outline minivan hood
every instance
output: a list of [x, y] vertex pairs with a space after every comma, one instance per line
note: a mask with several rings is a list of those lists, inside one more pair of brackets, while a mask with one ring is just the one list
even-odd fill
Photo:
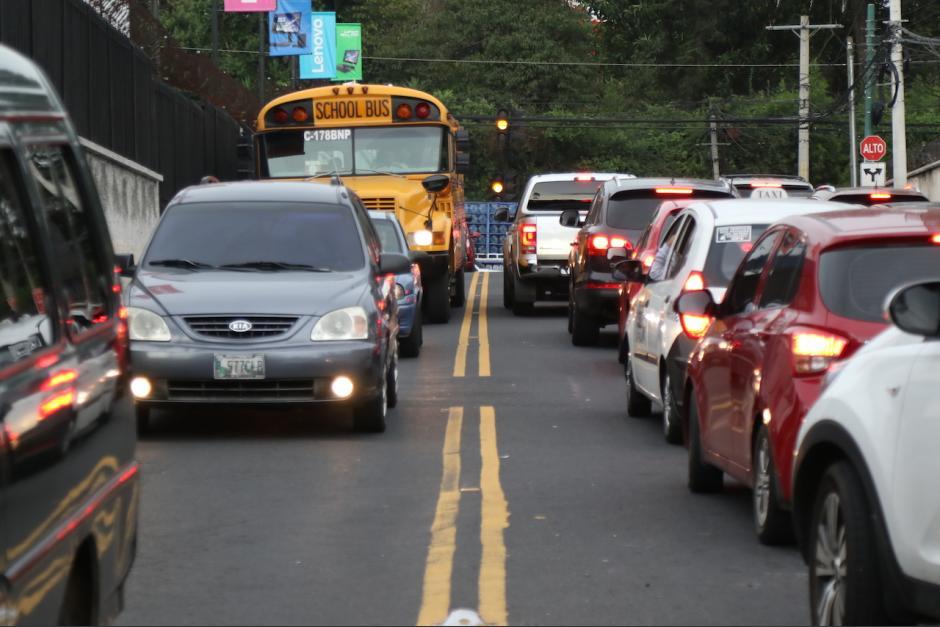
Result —
[[359, 304], [368, 283], [362, 273], [258, 272], [190, 271], [150, 271], [140, 270], [131, 284], [128, 303], [132, 306], [151, 309], [162, 308], [168, 315], [294, 315], [308, 315], [319, 316], [336, 309]]

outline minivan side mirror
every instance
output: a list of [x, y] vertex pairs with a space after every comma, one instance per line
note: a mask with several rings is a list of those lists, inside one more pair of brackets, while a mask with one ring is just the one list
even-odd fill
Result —
[[706, 290], [684, 292], [675, 302], [675, 311], [682, 316], [697, 316], [713, 318], [716, 317], [718, 308], [710, 291]]
[[383, 274], [392, 274], [396, 275], [408, 273], [411, 269], [412, 260], [407, 256], [395, 253], [382, 253], [380, 257], [379, 271]]
[[505, 206], [500, 206], [494, 214], [493, 217], [495, 221], [502, 222], [508, 222], [512, 219], [509, 214], [509, 208]]
[[891, 320], [898, 328], [907, 333], [932, 338], [940, 337], [940, 282], [928, 282], [907, 286], [897, 291], [891, 299], [888, 310]]
[[114, 254], [116, 265], [118, 267], [120, 276], [125, 277], [132, 277], [136, 270], [135, 260], [133, 254]]
[[584, 223], [582, 222], [580, 212], [575, 209], [567, 209], [560, 214], [559, 223], [563, 226], [570, 228], [580, 228]]
[[636, 259], [624, 259], [612, 265], [612, 276], [615, 280], [636, 283], [646, 283], [648, 280], [645, 267], [641, 261]]

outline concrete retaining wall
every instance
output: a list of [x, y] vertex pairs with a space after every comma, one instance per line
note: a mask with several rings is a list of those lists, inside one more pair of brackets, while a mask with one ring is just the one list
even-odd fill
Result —
[[911, 172], [908, 177], [909, 182], [917, 185], [920, 191], [930, 198], [930, 200], [940, 202], [940, 162], [936, 162]]
[[112, 238], [113, 247], [116, 253], [132, 253], [139, 259], [160, 215], [160, 186], [163, 176], [86, 139], [81, 137], [87, 160], [98, 189]]

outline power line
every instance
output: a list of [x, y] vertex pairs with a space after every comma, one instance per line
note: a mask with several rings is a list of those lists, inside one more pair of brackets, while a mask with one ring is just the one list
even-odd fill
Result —
[[[751, 64], [717, 63], [625, 63], [599, 62], [503, 60], [424, 58], [402, 57], [364, 56], [363, 59], [397, 62], [451, 63], [458, 64], [524, 65], [529, 66], [561, 66], [596, 67], [648, 68], [652, 69], [659, 68], [669, 69], [686, 68], [781, 68], [789, 68], [798, 67], [798, 63], [784, 64]], [[813, 67], [845, 67], [845, 63], [814, 63]]]

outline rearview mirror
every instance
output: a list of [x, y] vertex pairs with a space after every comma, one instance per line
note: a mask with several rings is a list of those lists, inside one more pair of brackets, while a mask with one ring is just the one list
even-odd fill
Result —
[[115, 261], [119, 270], [119, 274], [124, 277], [132, 277], [136, 269], [134, 254], [115, 254]]
[[494, 214], [493, 216], [494, 220], [501, 222], [507, 222], [511, 221], [509, 213], [509, 208], [505, 206], [500, 206]]
[[579, 211], [575, 209], [567, 209], [560, 214], [559, 223], [563, 226], [570, 228], [579, 228], [584, 225], [581, 220], [581, 216]]
[[459, 152], [466, 153], [470, 151], [470, 143], [469, 132], [465, 129], [461, 128], [456, 131], [455, 135], [456, 147]]
[[609, 260], [611, 267], [615, 266], [618, 263], [629, 258], [629, 253], [625, 247], [617, 247], [615, 248], [609, 248], [607, 254], [607, 259]]
[[464, 152], [458, 152], [456, 156], [456, 172], [460, 174], [468, 174], [470, 170], [470, 157], [468, 153]]
[[379, 271], [383, 274], [392, 274], [396, 275], [408, 273], [411, 271], [412, 260], [407, 256], [395, 253], [383, 253], [380, 258]]
[[641, 261], [634, 259], [624, 259], [612, 266], [612, 275], [615, 280], [637, 283], [646, 283], [648, 279], [646, 274], [646, 270]]
[[436, 174], [425, 177], [422, 181], [422, 186], [430, 193], [439, 193], [444, 191], [450, 183], [450, 179], [447, 175], [441, 174]]
[[940, 337], [940, 282], [928, 282], [902, 288], [891, 298], [888, 310], [891, 320], [899, 329], [910, 334], [927, 337]]
[[688, 316], [698, 316], [714, 318], [717, 312], [717, 306], [710, 291], [706, 290], [684, 292], [675, 303], [675, 311], [681, 315]]

